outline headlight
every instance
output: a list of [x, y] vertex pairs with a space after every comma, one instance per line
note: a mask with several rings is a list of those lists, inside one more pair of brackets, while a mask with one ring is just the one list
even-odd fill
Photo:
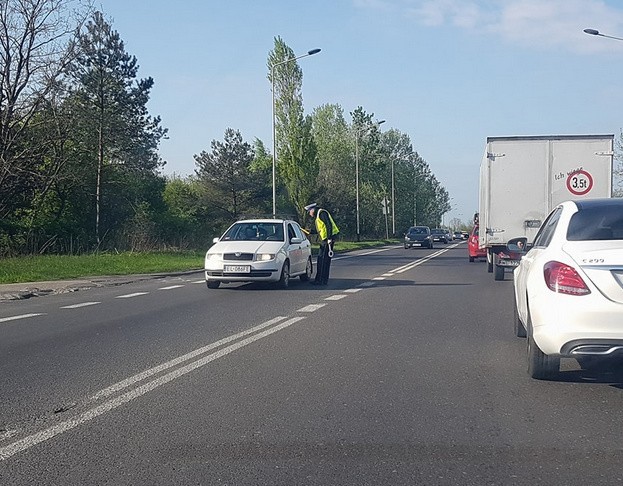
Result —
[[223, 254], [219, 253], [207, 253], [205, 259], [206, 261], [211, 260], [222, 260]]
[[270, 254], [264, 253], [266, 254], [256, 254], [255, 259], [257, 261], [267, 261], [275, 259], [275, 254]]

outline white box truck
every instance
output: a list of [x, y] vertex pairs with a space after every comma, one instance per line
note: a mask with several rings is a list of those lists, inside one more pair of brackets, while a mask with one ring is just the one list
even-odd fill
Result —
[[532, 241], [543, 220], [556, 205], [563, 201], [585, 198], [612, 197], [612, 170], [614, 151], [614, 135], [561, 135], [556, 136], [524, 136], [488, 137], [480, 169], [479, 208], [479, 247], [487, 252], [487, 271], [494, 274], [495, 280], [504, 280], [505, 270], [511, 270], [519, 264], [520, 255], [509, 253], [506, 247], [507, 240], [523, 235]]

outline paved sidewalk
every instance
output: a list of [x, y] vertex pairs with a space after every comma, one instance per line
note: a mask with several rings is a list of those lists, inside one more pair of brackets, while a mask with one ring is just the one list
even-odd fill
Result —
[[122, 285], [143, 280], [161, 278], [169, 276], [178, 276], [202, 272], [204, 270], [199, 269], [185, 272], [174, 272], [166, 274], [149, 274], [135, 275], [94, 277], [89, 279], [85, 279], [50, 281], [7, 284], [0, 284], [0, 301], [7, 300], [16, 300], [53, 294], [72, 292], [98, 287]]

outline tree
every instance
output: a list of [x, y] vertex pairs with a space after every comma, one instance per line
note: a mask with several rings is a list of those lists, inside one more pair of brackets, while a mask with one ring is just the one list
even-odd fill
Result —
[[[0, 4], [0, 219], [0, 232], [7, 232], [9, 224], [15, 227], [28, 226], [19, 215], [24, 211], [30, 211], [34, 201], [42, 199], [52, 186], [52, 180], [59, 172], [59, 166], [65, 162], [54, 146], [57, 133], [53, 121], [51, 126], [47, 124], [55, 114], [56, 95], [59, 91], [59, 81], [67, 64], [73, 57], [72, 42], [80, 26], [88, 14], [88, 7], [71, 0], [2, 0]], [[32, 214], [27, 218], [32, 222]]]
[[352, 142], [353, 138], [347, 123], [344, 118], [342, 106], [335, 104], [325, 104], [315, 109], [312, 116], [313, 120], [313, 135], [317, 148], [317, 156], [319, 167], [317, 191], [313, 198], [318, 200], [320, 204], [330, 209], [333, 216], [340, 228], [340, 232], [344, 235], [352, 235], [356, 233], [355, 217], [355, 166]]
[[231, 128], [225, 130], [224, 142], [213, 140], [211, 144], [211, 152], [202, 151], [199, 155], [194, 156], [197, 165], [196, 174], [204, 187], [208, 207], [213, 208], [216, 216], [231, 221], [237, 219], [245, 212], [253, 209], [258, 198], [258, 185], [249, 167], [255, 156], [250, 145], [242, 140], [240, 132]]
[[[76, 60], [71, 64], [69, 72], [75, 81], [75, 85], [72, 102], [80, 117], [79, 139], [76, 143], [87, 157], [85, 161], [93, 168], [95, 175], [95, 235], [98, 247], [102, 241], [100, 225], [104, 177], [108, 175], [108, 181], [131, 193], [136, 177], [154, 177], [163, 164], [157, 150], [160, 141], [168, 131], [160, 126], [160, 118], [149, 116], [146, 106], [153, 83], [152, 78], [136, 80], [139, 66], [135, 57], [128, 54], [120, 37], [105, 20], [102, 12], [95, 12], [91, 21], [87, 23], [87, 31], [78, 37]], [[108, 209], [119, 208], [119, 199], [110, 199]], [[119, 221], [109, 220], [109, 227], [117, 225]]]
[[276, 151], [278, 163], [277, 170], [279, 176], [287, 190], [289, 201], [295, 209], [301, 222], [305, 216], [304, 207], [309, 201], [316, 189], [316, 182], [319, 169], [316, 157], [316, 148], [312, 134], [312, 118], [304, 116], [301, 90], [302, 86], [302, 71], [295, 60], [295, 54], [279, 36], [274, 41], [274, 49], [269, 53], [268, 62], [268, 78], [274, 88], [275, 110]]

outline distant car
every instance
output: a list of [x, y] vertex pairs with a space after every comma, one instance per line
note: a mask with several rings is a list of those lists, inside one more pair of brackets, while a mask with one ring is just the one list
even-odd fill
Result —
[[446, 235], [448, 243], [453, 241], [453, 235], [451, 231], [450, 230], [446, 230]]
[[404, 248], [407, 249], [413, 247], [422, 247], [432, 249], [433, 247], [433, 242], [430, 228], [427, 226], [415, 226], [410, 228], [405, 234], [404, 241]]
[[486, 259], [487, 255], [487, 252], [485, 248], [479, 248], [479, 242], [478, 244], [479, 236], [479, 225], [474, 226], [470, 235], [468, 239], [468, 248], [469, 262], [473, 262], [477, 259]]
[[309, 280], [313, 272], [311, 252], [311, 244], [296, 221], [282, 219], [239, 220], [228, 228], [222, 236], [214, 239], [214, 244], [205, 254], [205, 277], [208, 289], [217, 289], [221, 283], [242, 282], [275, 282], [279, 288], [287, 288], [291, 277], [299, 277], [304, 281]]
[[461, 240], [462, 238], [462, 233], [459, 231], [455, 231], [453, 234], [453, 240]]
[[513, 238], [507, 243], [510, 251], [527, 251], [514, 271], [514, 329], [517, 336], [527, 338], [528, 373], [536, 379], [553, 379], [559, 372], [560, 358], [565, 357], [576, 358], [582, 367], [586, 367], [603, 358], [623, 357], [623, 199], [608, 199], [588, 199], [563, 202], [550, 213], [540, 228], [533, 243], [529, 246], [525, 237]]
[[435, 229], [431, 229], [431, 233], [433, 242], [436, 241], [442, 242], [444, 243], [448, 243], [448, 238], [445, 230], [440, 228], [433, 228]]
[[470, 233], [466, 231], [462, 231], [462, 239], [466, 240], [470, 239], [469, 238]]

